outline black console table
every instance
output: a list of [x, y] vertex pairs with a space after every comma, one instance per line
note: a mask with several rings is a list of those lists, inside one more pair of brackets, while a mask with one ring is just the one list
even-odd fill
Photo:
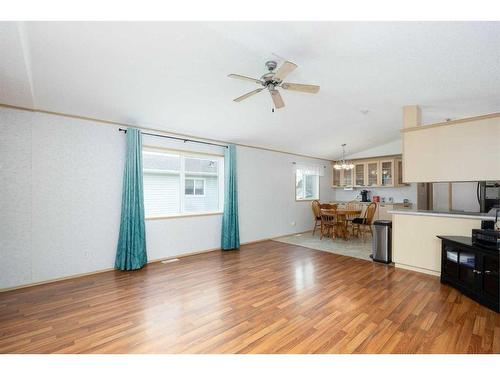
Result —
[[471, 237], [453, 236], [438, 236], [442, 241], [441, 274], [441, 282], [451, 285], [466, 295], [480, 303], [500, 313], [500, 298], [499, 259], [500, 251], [487, 249], [473, 245]]

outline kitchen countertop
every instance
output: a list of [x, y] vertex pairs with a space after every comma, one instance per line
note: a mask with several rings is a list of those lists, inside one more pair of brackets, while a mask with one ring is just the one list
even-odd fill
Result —
[[[337, 203], [346, 204], [351, 202], [355, 202], [363, 204], [377, 203], [379, 205], [403, 205], [406, 203], [400, 202], [390, 202], [392, 203], [385, 201], [387, 202], [370, 202], [372, 201], [367, 202], [352, 200], [348, 201], [332, 201], [329, 203]], [[411, 208], [412, 203], [407, 203]]]
[[390, 214], [415, 215], [416, 216], [431, 216], [444, 217], [457, 218], [474, 219], [481, 220], [494, 221], [496, 216], [486, 213], [463, 212], [459, 211], [440, 211], [426, 210], [404, 209], [395, 209], [387, 212]]

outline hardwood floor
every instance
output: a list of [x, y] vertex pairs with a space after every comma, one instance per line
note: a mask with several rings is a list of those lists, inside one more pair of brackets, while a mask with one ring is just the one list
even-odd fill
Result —
[[240, 251], [207, 253], [184, 258], [178, 262], [149, 264], [144, 270], [130, 272], [113, 271], [19, 290], [0, 293], [0, 352], [5, 353], [493, 353], [500, 353], [500, 315], [480, 305], [447, 286], [440, 284], [438, 278], [357, 259], [272, 241], [243, 246]]

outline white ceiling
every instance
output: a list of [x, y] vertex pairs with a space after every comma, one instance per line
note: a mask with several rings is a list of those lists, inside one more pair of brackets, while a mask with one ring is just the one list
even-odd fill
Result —
[[[27, 107], [140, 125], [163, 130], [327, 158], [339, 157], [341, 143], [347, 143], [349, 154], [398, 139], [401, 125], [401, 106], [411, 104], [421, 104], [425, 123], [500, 111], [500, 22], [442, 22], [438, 23], [394, 22], [220, 22], [148, 22], [144, 23], [82, 22], [0, 22], [0, 103]], [[320, 84], [322, 89], [315, 95], [287, 91], [281, 92], [287, 107], [272, 114], [271, 96], [263, 92], [240, 103], [234, 103], [232, 99], [257, 87], [254, 83], [229, 79], [226, 74], [237, 73], [259, 78], [265, 71], [264, 62], [274, 57], [274, 53], [297, 63], [299, 67], [286, 78], [290, 82]]]

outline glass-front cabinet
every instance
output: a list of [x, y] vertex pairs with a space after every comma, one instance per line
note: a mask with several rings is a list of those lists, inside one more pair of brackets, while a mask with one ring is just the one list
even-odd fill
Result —
[[379, 184], [378, 178], [379, 174], [379, 162], [377, 161], [367, 162], [367, 181], [366, 185], [369, 186], [378, 186]]
[[338, 170], [338, 169], [333, 168], [333, 182], [332, 186], [340, 188], [340, 187], [344, 188], [345, 187], [352, 187], [353, 185], [353, 178], [354, 174], [353, 171], [355, 170], [342, 169]]
[[333, 182], [332, 186], [335, 187], [341, 187], [341, 170], [340, 170], [333, 168]]
[[392, 187], [407, 186], [403, 181], [403, 165], [401, 156], [395, 155], [391, 157], [372, 158], [363, 160], [358, 159], [354, 161], [354, 170], [338, 170], [333, 167], [333, 187], [341, 188], [348, 187], [357, 187], [361, 188], [370, 187]]
[[394, 186], [394, 160], [381, 160], [380, 163], [381, 181], [380, 185], [386, 187]]
[[364, 163], [357, 163], [359, 164], [355, 164], [354, 171], [355, 175], [354, 176], [354, 186], [357, 187], [362, 187], [366, 186], [365, 179], [366, 164]]
[[342, 170], [342, 186], [347, 187], [352, 187], [353, 185], [353, 170], [351, 169], [346, 169]]

